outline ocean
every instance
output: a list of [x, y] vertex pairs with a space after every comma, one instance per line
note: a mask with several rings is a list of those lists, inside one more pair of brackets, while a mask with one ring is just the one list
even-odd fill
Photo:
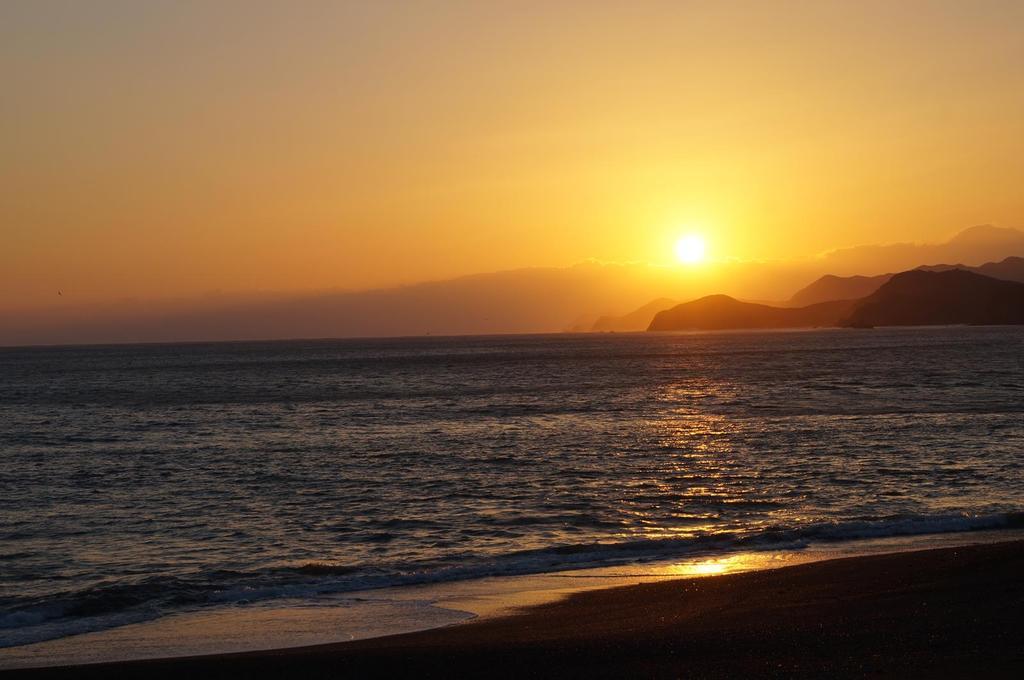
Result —
[[242, 607], [283, 598], [306, 600], [371, 589], [644, 562], [742, 550], [795, 550], [836, 541], [1020, 527], [1024, 521], [1024, 327], [947, 327], [740, 333], [569, 335], [267, 342], [0, 349], [0, 646], [10, 647], [220, 606]]

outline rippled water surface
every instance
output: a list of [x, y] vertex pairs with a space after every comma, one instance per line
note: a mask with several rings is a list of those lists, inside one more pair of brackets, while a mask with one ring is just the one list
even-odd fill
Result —
[[368, 587], [649, 559], [692, 551], [801, 544], [810, 541], [1017, 525], [1024, 505], [1024, 328], [937, 328], [740, 334], [552, 336], [0, 349], [0, 644], [19, 644], [218, 603], [355, 590]]

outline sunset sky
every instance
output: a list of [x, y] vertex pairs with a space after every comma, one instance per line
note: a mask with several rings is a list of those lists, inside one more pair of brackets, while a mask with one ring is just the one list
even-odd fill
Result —
[[940, 241], [973, 224], [1024, 225], [1024, 2], [550, 2], [54, 2], [33, 0], [0, 6], [0, 73], [4, 90], [0, 118], [0, 307], [50, 302], [58, 289], [84, 300], [195, 295], [214, 291], [362, 288], [528, 266], [568, 266], [588, 259], [671, 263], [679, 236], [702, 233], [710, 259], [790, 259], [864, 243]]

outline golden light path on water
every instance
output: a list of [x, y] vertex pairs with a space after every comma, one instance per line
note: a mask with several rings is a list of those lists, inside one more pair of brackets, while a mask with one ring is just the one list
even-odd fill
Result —
[[[704, 410], [704, 403], [709, 399], [720, 405], [746, 401], [743, 387], [729, 380], [713, 380], [697, 377], [684, 379], [661, 388], [657, 399], [665, 406], [662, 415], [636, 423], [637, 437], [651, 443], [659, 452], [656, 466], [634, 469], [634, 479], [625, 485], [624, 493], [616, 500], [622, 515], [631, 517], [630, 528], [616, 535], [619, 540], [654, 540], [707, 541], [702, 552], [713, 553], [737, 548], [732, 543], [780, 528], [827, 522], [828, 516], [805, 512], [792, 500], [809, 494], [809, 489], [787, 479], [792, 467], [814, 466], [814, 461], [794, 461], [786, 457], [757, 455], [765, 438], [772, 437], [771, 424], [759, 424]], [[700, 562], [684, 561], [671, 570], [674, 575], [711, 575], [765, 568], [764, 559], [744, 553], [724, 559]], [[777, 557], [769, 561], [777, 567]]]
[[[694, 408], [670, 409], [666, 418], [648, 420], [639, 425], [640, 436], [655, 443], [663, 453], [657, 471], [641, 470], [620, 501], [621, 513], [632, 517], [631, 529], [618, 535], [622, 539], [689, 539], [721, 533], [721, 509], [725, 506], [764, 501], [757, 484], [759, 473], [751, 467], [744, 471], [730, 441], [737, 427], [726, 416], [699, 412]], [[697, 568], [686, 562], [688, 571], [679, 573], [705, 574], [724, 573], [734, 569], [720, 568], [710, 564]], [[674, 386], [665, 389], [661, 399], [667, 402], [679, 402], [679, 392], [693, 389]], [[729, 386], [719, 384], [714, 389], [729, 392]], [[706, 394], [711, 385], [702, 383], [701, 391]], [[742, 484], [736, 485], [737, 478], [741, 478]], [[657, 499], [652, 508], [651, 498]]]
[[[780, 559], [776, 554], [740, 553], [735, 555], [689, 560], [671, 565], [665, 571], [666, 575], [684, 577], [711, 576], [742, 572], [772, 567], [779, 566]], [[790, 558], [785, 564], [796, 562], [795, 558]]]

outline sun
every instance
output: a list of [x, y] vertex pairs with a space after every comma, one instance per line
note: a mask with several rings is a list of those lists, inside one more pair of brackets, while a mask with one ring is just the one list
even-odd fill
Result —
[[705, 259], [706, 245], [704, 238], [697, 234], [689, 234], [678, 239], [675, 244], [675, 250], [676, 256], [680, 262], [687, 264], [695, 264], [701, 262]]

